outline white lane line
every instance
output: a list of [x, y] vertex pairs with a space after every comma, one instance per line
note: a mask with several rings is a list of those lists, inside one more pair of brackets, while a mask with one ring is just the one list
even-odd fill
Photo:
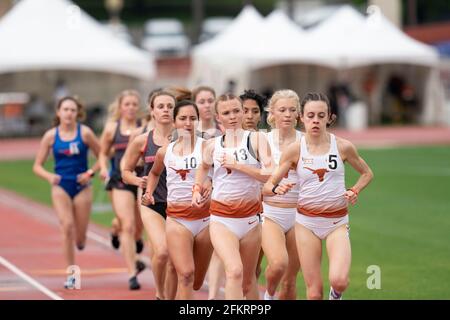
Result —
[[62, 298], [41, 284], [26, 274], [14, 265], [7, 260], [1, 256], [0, 257], [0, 263], [18, 276], [49, 297], [54, 300], [63, 300]]

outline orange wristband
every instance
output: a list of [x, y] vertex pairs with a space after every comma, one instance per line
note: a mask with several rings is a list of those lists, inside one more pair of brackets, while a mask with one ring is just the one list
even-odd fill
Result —
[[354, 187], [351, 188], [347, 190], [351, 190], [357, 197], [359, 193], [360, 192], [356, 191], [356, 190]]

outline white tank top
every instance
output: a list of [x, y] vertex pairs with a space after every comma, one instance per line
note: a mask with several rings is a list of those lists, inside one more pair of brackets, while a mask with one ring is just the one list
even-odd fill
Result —
[[253, 216], [261, 212], [261, 185], [259, 181], [242, 172], [234, 170], [228, 170], [222, 167], [219, 161], [223, 154], [234, 157], [236, 162], [257, 168], [261, 168], [259, 161], [251, 154], [248, 147], [250, 131], [245, 131], [242, 140], [237, 148], [223, 148], [223, 136], [215, 137], [215, 146], [213, 156], [214, 165], [212, 201], [211, 202], [210, 213], [214, 215], [227, 217], [240, 218]]
[[[269, 201], [279, 202], [286, 203], [297, 203], [298, 201], [299, 186], [298, 184], [297, 171], [290, 169], [287, 177], [283, 178], [280, 182], [280, 184], [287, 183], [294, 183], [296, 184], [289, 192], [284, 195], [279, 195], [267, 197], [264, 197], [264, 200]], [[279, 165], [282, 153], [278, 147], [279, 142], [274, 140], [274, 132], [272, 131], [267, 134], [268, 143], [270, 145], [272, 157], [274, 158], [276, 165]], [[302, 134], [300, 131], [296, 130], [296, 141], [300, 141]]]
[[348, 205], [344, 195], [346, 191], [345, 186], [345, 167], [338, 150], [335, 136], [330, 133], [330, 151], [323, 155], [311, 155], [308, 151], [305, 136], [301, 137], [301, 147], [300, 158], [298, 162], [297, 169], [299, 188], [299, 194], [297, 207], [297, 211], [305, 216], [336, 218], [345, 216], [348, 212], [347, 207]]
[[178, 156], [174, 154], [173, 149], [176, 142], [170, 143], [167, 148], [164, 160], [167, 174], [166, 179], [168, 193], [167, 194], [167, 215], [170, 216], [192, 220], [203, 218], [209, 216], [209, 205], [201, 209], [195, 208], [191, 206], [192, 194], [192, 188], [195, 182], [195, 176], [197, 169], [202, 164], [202, 146], [204, 139], [198, 137], [193, 150], [191, 154], [183, 156]]

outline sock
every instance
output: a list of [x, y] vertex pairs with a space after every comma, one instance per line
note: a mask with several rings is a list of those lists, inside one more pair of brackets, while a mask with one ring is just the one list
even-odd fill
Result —
[[264, 300], [274, 300], [274, 296], [272, 296], [268, 293], [267, 289], [264, 294]]
[[330, 295], [331, 295], [333, 299], [340, 299], [342, 295], [342, 293], [338, 292], [333, 288], [331, 288]]

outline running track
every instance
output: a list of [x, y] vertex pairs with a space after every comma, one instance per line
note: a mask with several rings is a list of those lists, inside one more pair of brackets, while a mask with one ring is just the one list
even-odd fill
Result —
[[[91, 224], [88, 233], [87, 245], [84, 251], [76, 253], [76, 263], [81, 267], [81, 290], [67, 290], [62, 287], [66, 276], [61, 244], [61, 234], [55, 217], [51, 208], [36, 203], [5, 190], [0, 189], [0, 299], [23, 300], [62, 299], [66, 300], [113, 299], [151, 300], [155, 299], [155, 292], [153, 286], [153, 277], [150, 270], [146, 270], [138, 276], [142, 287], [139, 291], [128, 291], [128, 276], [122, 256], [110, 246], [107, 230]], [[204, 289], [195, 293], [197, 299], [208, 299]]]

